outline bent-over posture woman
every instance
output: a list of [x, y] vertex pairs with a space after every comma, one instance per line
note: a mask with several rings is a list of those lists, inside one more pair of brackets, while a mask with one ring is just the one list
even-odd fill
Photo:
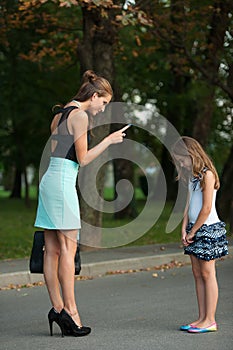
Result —
[[108, 81], [102, 77], [98, 76], [92, 71], [85, 71], [83, 78], [83, 82], [75, 97], [64, 106], [59, 108], [51, 123], [51, 154], [49, 166], [42, 178], [39, 187], [39, 198], [35, 226], [44, 229], [45, 237], [44, 272], [45, 280], [52, 306], [48, 316], [51, 336], [53, 332], [52, 327], [55, 321], [61, 329], [62, 335], [81, 336], [89, 335], [91, 328], [82, 325], [75, 299], [74, 288], [74, 258], [76, 251], [79, 232], [81, 226], [79, 205], [76, 188], [76, 182], [79, 166], [85, 166], [98, 157], [109, 145], [123, 142], [124, 132], [128, 126], [107, 136], [96, 146], [88, 150], [88, 142], [87, 138], [89, 121], [87, 112], [93, 117], [100, 112], [104, 111], [105, 107], [110, 101], [113, 94], [112, 89]]

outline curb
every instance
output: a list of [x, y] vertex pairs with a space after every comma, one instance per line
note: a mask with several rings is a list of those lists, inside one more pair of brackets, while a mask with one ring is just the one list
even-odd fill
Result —
[[[157, 265], [165, 264], [175, 260], [184, 263], [189, 262], [189, 256], [182, 254], [184, 252], [180, 253], [157, 255], [143, 257], [131, 258], [116, 260], [110, 260], [102, 262], [90, 263], [82, 264], [82, 268], [80, 276], [92, 276], [103, 275], [111, 271], [121, 270], [140, 269], [153, 267]], [[44, 282], [44, 278], [43, 274], [31, 274], [30, 271], [19, 271], [21, 272], [4, 273], [0, 275], [0, 288], [4, 288], [8, 287], [12, 285], [23, 285], [41, 282]]]
[[105, 262], [103, 262], [86, 264], [82, 265], [81, 276], [92, 276], [105, 274], [111, 271], [123, 270], [138, 269], [148, 268], [163, 264], [168, 263], [174, 260], [181, 262], [189, 262], [189, 256], [179, 253], [175, 253], [173, 254], [161, 255], [142, 257], [133, 258], [117, 260], [112, 260]]
[[[172, 253], [168, 254], [147, 256], [121, 259], [109, 260], [100, 262], [90, 263], [83, 263], [81, 272], [80, 276], [93, 277], [91, 276], [105, 275], [106, 273], [121, 270], [141, 269], [154, 267], [158, 265], [161, 265], [175, 261], [182, 263], [189, 263], [190, 261], [189, 256], [184, 254], [182, 251], [177, 253]], [[20, 285], [24, 285], [42, 282], [44, 282], [44, 278], [43, 274], [31, 274], [29, 270], [24, 271], [0, 274], [0, 288], [6, 288], [11, 286]], [[226, 258], [233, 258], [233, 245], [228, 247], [229, 254]]]

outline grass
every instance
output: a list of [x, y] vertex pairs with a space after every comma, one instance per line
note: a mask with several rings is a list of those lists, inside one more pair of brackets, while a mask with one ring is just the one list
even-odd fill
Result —
[[[22, 258], [30, 256], [31, 249], [34, 230], [33, 224], [34, 224], [37, 202], [36, 197], [36, 188], [32, 189], [31, 193], [32, 198], [30, 202], [30, 207], [26, 207], [23, 200], [11, 199], [9, 197], [9, 193], [0, 190], [0, 219], [1, 223], [0, 232], [0, 260], [12, 258]], [[144, 245], [158, 243], [178, 242], [180, 238], [180, 228], [178, 227], [170, 234], [165, 234], [165, 228], [172, 208], [171, 203], [167, 203], [164, 209], [158, 219], [147, 232], [144, 232], [144, 228], [147, 218], [145, 217], [137, 226], [125, 229], [126, 225], [134, 221], [131, 219], [117, 220], [113, 219], [113, 214], [103, 214], [103, 227], [120, 227], [120, 231], [122, 232], [122, 237], [126, 237], [126, 243], [132, 242], [129, 245]], [[145, 199], [139, 188], [136, 191], [136, 206], [139, 213], [141, 213], [145, 205]], [[147, 210], [148, 220], [153, 219], [161, 208], [159, 203], [155, 203]], [[113, 195], [113, 189], [106, 189], [104, 196], [106, 200], [111, 200]], [[107, 245], [114, 240], [110, 233], [106, 236], [103, 235], [104, 244]], [[140, 228], [140, 223], [143, 226]], [[134, 232], [139, 231], [137, 234]]]
[[20, 258], [24, 257], [29, 256], [31, 248], [34, 229], [33, 224], [35, 215], [36, 205], [36, 200], [31, 201], [31, 205], [29, 209], [25, 207], [24, 201], [20, 200], [10, 199], [0, 195], [0, 208], [1, 206], [0, 217], [1, 224], [0, 231], [0, 259], [15, 258]]

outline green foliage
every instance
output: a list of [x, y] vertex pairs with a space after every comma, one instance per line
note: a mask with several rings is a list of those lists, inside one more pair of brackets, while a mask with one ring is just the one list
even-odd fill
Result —
[[[1, 25], [0, 56], [1, 85], [0, 94], [0, 105], [2, 113], [0, 115], [0, 133], [1, 141], [0, 146], [1, 160], [6, 173], [16, 168], [23, 172], [29, 164], [38, 169], [42, 151], [50, 133], [50, 123], [52, 119], [52, 106], [57, 103], [62, 103], [61, 98], [65, 101], [73, 95], [79, 83], [79, 70], [75, 63], [75, 43], [77, 32], [69, 29], [77, 13], [77, 8], [71, 15], [66, 8], [57, 11], [56, 4], [48, 3], [41, 7], [37, 5], [28, 8], [25, 2], [17, 2], [3, 1], [1, 5], [4, 16], [0, 16]], [[59, 54], [54, 57], [54, 51]], [[66, 40], [71, 44], [68, 46]]]
[[[66, 101], [72, 95], [79, 83], [79, 70], [75, 64], [78, 41], [83, 37], [81, 7], [72, 2], [30, 1], [3, 1], [2, 5], [0, 55], [1, 79], [0, 104], [2, 112], [0, 122], [1, 151], [5, 163], [16, 163], [18, 159], [26, 158], [24, 163], [38, 165], [40, 155], [49, 132], [49, 126], [51, 118], [50, 108], [54, 103]], [[145, 105], [148, 101], [156, 105], [157, 111], [171, 121], [180, 133], [192, 134], [193, 122], [201, 109], [204, 85], [200, 80], [201, 76], [188, 60], [183, 51], [176, 46], [180, 40], [190, 51], [193, 47], [192, 56], [200, 63], [205, 61], [205, 55], [200, 47], [208, 48], [209, 24], [214, 11], [211, 1], [186, 3], [185, 12], [177, 0], [172, 3], [157, 1], [152, 4], [136, 2], [122, 12], [120, 10], [120, 2], [114, 2], [118, 7], [116, 22], [110, 24], [119, 26], [119, 40], [115, 47], [116, 80], [124, 100]], [[223, 61], [226, 66], [230, 64], [230, 44], [232, 40], [231, 33], [227, 34]], [[215, 113], [216, 117], [212, 127], [213, 140], [219, 140], [214, 136], [217, 125], [221, 125], [223, 113]], [[92, 2], [90, 4], [90, 10], [96, 6], [100, 11], [111, 3]], [[125, 24], [119, 19], [128, 16], [134, 20]], [[150, 148], [155, 150], [160, 148], [156, 140]], [[227, 69], [222, 68], [221, 75], [226, 75]], [[223, 98], [220, 90], [218, 99]], [[204, 88], [208, 90], [208, 83]], [[138, 136], [143, 140], [144, 136]], [[31, 151], [27, 152], [28, 147]]]
[[[157, 113], [163, 115], [176, 127], [180, 134], [192, 135], [194, 125], [207, 103], [205, 99], [211, 88], [214, 92], [210, 107], [214, 109], [210, 121], [211, 127], [208, 136], [208, 151], [216, 162], [217, 167], [220, 172], [227, 158], [232, 140], [232, 79], [231, 74], [233, 64], [232, 57], [232, 34], [231, 30], [233, 2], [229, 0], [214, 2], [210, 0], [184, 2], [185, 6], [179, 0], [169, 1], [132, 1], [129, 7], [122, 10], [123, 1], [113, 1], [115, 7], [111, 7], [111, 1], [71, 1], [26, 1], [3, 0], [1, 4], [0, 23], [0, 78], [1, 82], [0, 97], [0, 134], [1, 170], [12, 169], [12, 165], [23, 168], [30, 164], [38, 168], [42, 150], [49, 134], [49, 127], [52, 116], [51, 108], [54, 104], [64, 102], [73, 96], [79, 84], [79, 71], [77, 47], [83, 36], [82, 5], [89, 6], [89, 11], [96, 10], [107, 20], [109, 18], [109, 33], [113, 28], [119, 32], [118, 41], [112, 43], [114, 51], [115, 78], [123, 100], [144, 105], [150, 103], [156, 107]], [[133, 138], [144, 144], [161, 160], [162, 154], [162, 145], [141, 130], [133, 129]], [[221, 37], [221, 28], [225, 28], [224, 45], [213, 40]], [[221, 17], [227, 20], [219, 27], [214, 27]], [[230, 13], [227, 18], [223, 17], [224, 11]], [[220, 35], [212, 35], [214, 30]], [[219, 69], [212, 71], [220, 63]]]

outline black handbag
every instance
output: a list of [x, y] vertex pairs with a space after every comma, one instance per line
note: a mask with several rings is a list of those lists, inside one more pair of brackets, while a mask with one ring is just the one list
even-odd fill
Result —
[[[33, 241], [32, 249], [29, 264], [29, 268], [31, 273], [38, 273], [43, 274], [43, 267], [44, 247], [45, 244], [44, 239], [44, 231], [35, 231]], [[78, 244], [75, 256], [75, 275], [79, 275], [81, 270], [80, 248]]]

